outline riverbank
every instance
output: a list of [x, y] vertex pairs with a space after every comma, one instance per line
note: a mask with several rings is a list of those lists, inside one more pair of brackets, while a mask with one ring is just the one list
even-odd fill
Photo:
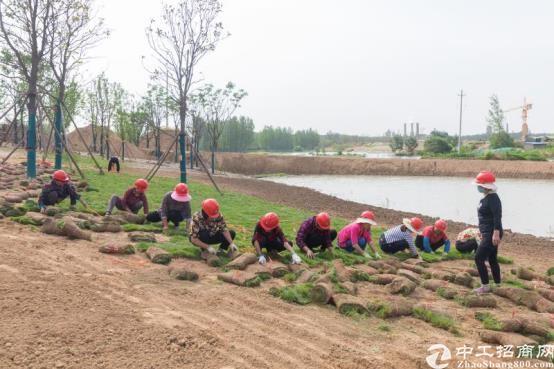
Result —
[[307, 157], [272, 155], [229, 153], [218, 153], [216, 168], [221, 171], [253, 176], [258, 175], [280, 174], [297, 175], [363, 175], [428, 176], [473, 177], [476, 172], [484, 169], [493, 171], [500, 178], [554, 179], [554, 162], [505, 161], [491, 160], [424, 159], [418, 160], [392, 159], [371, 159], [352, 157]]

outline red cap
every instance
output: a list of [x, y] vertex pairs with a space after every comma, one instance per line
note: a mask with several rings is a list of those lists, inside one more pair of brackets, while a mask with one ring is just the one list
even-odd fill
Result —
[[492, 172], [488, 171], [482, 171], [476, 176], [475, 180], [475, 184], [490, 184], [495, 183], [496, 179], [494, 174]]
[[323, 212], [316, 215], [316, 222], [319, 228], [323, 230], [327, 230], [330, 229], [331, 224], [331, 220], [329, 214], [325, 212]]
[[58, 170], [53, 173], [53, 179], [57, 181], [64, 182], [68, 182], [70, 179], [66, 172], [62, 170]]
[[374, 221], [375, 221], [375, 214], [371, 211], [365, 211], [359, 216], [362, 218], [368, 219]]
[[436, 221], [434, 225], [435, 229], [437, 229], [443, 232], [445, 232], [446, 231], [448, 226], [446, 221], [442, 219], [440, 219]]
[[270, 231], [274, 229], [279, 226], [279, 218], [277, 214], [273, 212], [270, 212], [261, 217], [260, 222], [261, 227], [266, 231]]
[[220, 215], [219, 211], [220, 207], [218, 203], [215, 199], [207, 199], [202, 202], [202, 210], [211, 218], [218, 218]]
[[138, 189], [144, 191], [148, 188], [148, 181], [145, 179], [140, 178], [135, 181], [134, 186]]
[[175, 186], [174, 191], [180, 196], [186, 196], [189, 192], [188, 186], [184, 183], [180, 183]]

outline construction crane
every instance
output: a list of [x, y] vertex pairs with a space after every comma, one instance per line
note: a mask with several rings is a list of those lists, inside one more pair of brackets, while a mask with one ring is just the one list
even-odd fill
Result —
[[528, 123], [527, 124], [528, 118], [528, 110], [532, 109], [532, 105], [531, 103], [527, 103], [526, 98], [524, 98], [523, 105], [505, 110], [503, 110], [504, 113], [509, 112], [516, 110], [522, 110], [522, 119], [521, 140], [523, 142], [525, 142], [527, 138], [529, 132]]

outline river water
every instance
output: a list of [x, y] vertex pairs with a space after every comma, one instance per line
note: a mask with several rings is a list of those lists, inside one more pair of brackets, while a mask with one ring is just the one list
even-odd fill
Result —
[[[482, 195], [478, 193], [470, 178], [450, 177], [369, 176], [285, 176], [265, 178], [267, 180], [292, 185], [305, 187], [343, 199], [385, 208], [416, 213], [473, 224], [477, 224], [477, 206]], [[503, 227], [516, 232], [554, 238], [554, 181], [544, 180], [502, 179], [497, 182], [499, 195], [503, 203]]]

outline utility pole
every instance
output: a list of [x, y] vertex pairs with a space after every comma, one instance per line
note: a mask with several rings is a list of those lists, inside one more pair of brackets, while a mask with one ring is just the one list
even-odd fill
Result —
[[460, 103], [459, 122], [459, 129], [458, 144], [457, 148], [458, 154], [461, 150], [462, 140], [462, 121], [463, 101], [463, 97], [466, 96], [463, 91], [463, 89], [459, 92], [461, 93], [457, 96], [460, 96]]

